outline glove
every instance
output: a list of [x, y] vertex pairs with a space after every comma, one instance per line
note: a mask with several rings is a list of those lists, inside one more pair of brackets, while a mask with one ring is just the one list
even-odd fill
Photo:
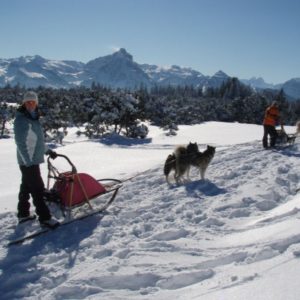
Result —
[[53, 160], [57, 157], [57, 153], [54, 151], [50, 149], [48, 149], [46, 153], [46, 155], [49, 155], [52, 160], [53, 158]]

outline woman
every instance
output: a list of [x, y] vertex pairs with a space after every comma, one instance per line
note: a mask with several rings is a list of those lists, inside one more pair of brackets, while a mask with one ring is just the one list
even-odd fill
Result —
[[56, 158], [56, 153], [50, 149], [45, 152], [44, 133], [41, 125], [39, 121], [38, 107], [38, 97], [36, 93], [32, 91], [28, 91], [24, 96], [22, 103], [17, 112], [14, 124], [15, 141], [17, 146], [17, 157], [22, 176], [19, 194], [18, 211], [18, 215], [19, 223], [36, 218], [30, 215], [30, 204], [29, 200], [31, 194], [36, 211], [37, 216], [38, 215], [40, 224], [47, 227], [54, 228], [58, 226], [59, 222], [51, 217], [50, 212], [44, 200], [43, 194], [44, 192], [44, 183], [41, 176], [39, 164], [44, 162], [44, 154], [49, 154], [52, 159]]

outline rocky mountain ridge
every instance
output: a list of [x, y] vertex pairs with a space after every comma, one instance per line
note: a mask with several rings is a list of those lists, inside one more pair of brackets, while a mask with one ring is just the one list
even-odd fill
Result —
[[[7, 59], [0, 59], [0, 88], [8, 84], [13, 85], [19, 84], [31, 88], [42, 86], [57, 88], [69, 88], [82, 85], [90, 87], [93, 82], [106, 86], [114, 88], [123, 88], [134, 89], [142, 86], [149, 87], [157, 85], [161, 86], [192, 85], [196, 87], [218, 87], [225, 81], [231, 77], [220, 70], [212, 76], [207, 76], [191, 68], [174, 65], [170, 67], [161, 67], [156, 65], [142, 64], [136, 63], [131, 55], [123, 47], [120, 50], [110, 55], [99, 57], [90, 61], [85, 64], [81, 62], [65, 60], [52, 60], [46, 59], [38, 55]], [[240, 80], [244, 83], [251, 86], [256, 89], [278, 89], [283, 88], [288, 95], [294, 98], [300, 98], [300, 78], [294, 78], [278, 85], [268, 84], [261, 78], [254, 77], [248, 80]]]

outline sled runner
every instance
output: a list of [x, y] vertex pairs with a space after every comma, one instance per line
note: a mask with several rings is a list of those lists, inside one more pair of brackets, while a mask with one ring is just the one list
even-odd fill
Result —
[[[59, 207], [65, 217], [67, 212], [70, 219], [71, 217], [72, 209], [86, 205], [92, 212], [94, 209], [90, 200], [95, 200], [104, 195], [111, 193], [111, 197], [107, 197], [103, 204], [102, 202], [101, 206], [107, 208], [114, 200], [119, 190], [122, 186], [121, 181], [116, 179], [99, 179], [97, 180], [91, 176], [85, 173], [78, 173], [76, 168], [67, 156], [61, 154], [57, 154], [57, 158], [64, 158], [70, 166], [72, 170], [60, 173], [56, 167], [52, 164], [50, 155], [47, 160], [48, 170], [48, 176], [47, 189], [45, 192], [45, 200], [49, 203], [56, 203]], [[51, 189], [51, 180], [55, 180]], [[96, 210], [100, 210], [98, 206]]]
[[48, 228], [50, 227], [44, 228], [40, 228], [40, 229], [24, 235], [24, 236], [14, 239], [9, 242], [7, 246], [17, 245], [18, 244], [22, 244], [24, 241], [29, 240], [44, 234], [58, 229], [62, 227], [63, 226], [71, 224], [77, 221], [79, 221], [87, 218], [93, 215], [100, 214], [104, 214], [106, 209], [111, 203], [113, 201], [111, 197], [109, 202], [107, 202], [106, 205], [99, 208], [91, 212], [72, 219], [68, 219], [60, 223], [60, 225], [54, 228]]

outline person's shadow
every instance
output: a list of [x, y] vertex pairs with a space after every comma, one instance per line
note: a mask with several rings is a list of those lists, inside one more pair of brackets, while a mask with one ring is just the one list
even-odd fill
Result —
[[[44, 268], [44, 261], [47, 260], [45, 264], [49, 265], [57, 261], [56, 255], [59, 255], [62, 251], [68, 255], [68, 260], [65, 264], [65, 269], [67, 270], [73, 267], [80, 248], [80, 242], [92, 235], [96, 227], [101, 225], [101, 220], [108, 212], [103, 213], [91, 216], [60, 227], [52, 231], [50, 231], [22, 244], [8, 246], [8, 250], [6, 255], [0, 262], [0, 283], [1, 299], [14, 299], [32, 296], [29, 286], [44, 277], [47, 272]], [[59, 278], [55, 278], [58, 282], [66, 277], [66, 274], [60, 274]]]

